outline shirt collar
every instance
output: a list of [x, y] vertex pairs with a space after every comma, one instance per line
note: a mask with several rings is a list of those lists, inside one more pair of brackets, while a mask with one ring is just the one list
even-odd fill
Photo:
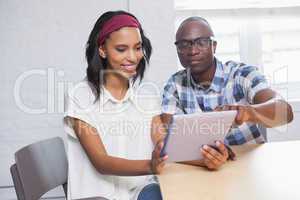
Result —
[[222, 63], [216, 58], [215, 57], [216, 65], [216, 69], [213, 80], [212, 81], [209, 88], [207, 89], [206, 89], [201, 85], [196, 83], [191, 75], [191, 73], [189, 69], [188, 71], [189, 75], [191, 78], [191, 82], [192, 86], [197, 88], [200, 89], [207, 91], [205, 92], [213, 91], [219, 93], [221, 92], [224, 82], [224, 67]]
[[132, 81], [130, 81], [128, 90], [127, 91], [123, 99], [119, 100], [114, 97], [113, 96], [104, 86], [101, 87], [100, 100], [100, 104], [103, 105], [110, 101], [113, 103], [123, 103], [127, 101], [133, 101], [131, 102], [135, 103], [134, 92], [134, 87]]

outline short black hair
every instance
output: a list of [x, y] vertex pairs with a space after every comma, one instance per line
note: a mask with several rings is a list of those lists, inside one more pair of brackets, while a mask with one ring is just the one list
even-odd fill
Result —
[[[104, 82], [102, 75], [107, 68], [107, 60], [101, 57], [98, 50], [99, 48], [98, 41], [99, 33], [103, 26], [108, 20], [117, 15], [121, 15], [125, 14], [133, 17], [137, 20], [135, 16], [125, 11], [120, 10], [118, 11], [110, 11], [106, 12], [99, 17], [94, 26], [89, 36], [88, 40], [86, 44], [86, 51], [85, 53], [88, 66], [86, 72], [89, 83], [92, 89], [96, 94], [96, 101], [100, 96], [100, 89]], [[138, 65], [136, 75], [132, 78], [134, 83], [138, 78], [140, 81], [143, 79], [146, 66], [149, 63], [152, 51], [152, 46], [150, 41], [145, 35], [140, 24], [139, 30], [141, 35], [142, 43], [142, 47], [144, 56]]]

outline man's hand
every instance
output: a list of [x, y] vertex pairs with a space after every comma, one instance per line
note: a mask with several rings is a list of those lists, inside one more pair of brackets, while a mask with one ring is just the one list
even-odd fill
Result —
[[207, 145], [205, 145], [201, 148], [201, 152], [203, 156], [203, 162], [206, 167], [211, 170], [216, 170], [220, 168], [227, 160], [229, 156], [229, 155], [228, 151], [226, 147], [221, 141], [217, 141], [216, 144], [216, 149]]
[[217, 111], [222, 111], [233, 110], [237, 110], [237, 114], [235, 118], [235, 122], [237, 125], [241, 125], [242, 123], [247, 122], [257, 123], [257, 119], [256, 114], [257, 116], [258, 112], [256, 112], [255, 108], [250, 105], [222, 105], [224, 106], [219, 106], [214, 110]]
[[166, 155], [162, 157], [160, 157], [160, 154], [163, 147], [163, 139], [159, 141], [158, 141], [155, 147], [153, 153], [152, 151], [151, 168], [151, 172], [154, 174], [160, 174], [162, 171], [165, 164], [166, 159], [167, 161], [168, 155]]

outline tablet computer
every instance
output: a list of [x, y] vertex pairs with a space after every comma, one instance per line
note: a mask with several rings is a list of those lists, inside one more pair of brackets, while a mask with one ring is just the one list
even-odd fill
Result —
[[216, 140], [224, 141], [224, 140], [234, 121], [237, 111], [219, 111], [217, 112], [205, 112], [190, 114], [175, 115], [173, 116], [166, 136], [164, 140], [164, 145], [160, 155], [163, 156], [167, 154], [168, 158], [167, 162], [178, 162], [183, 161], [198, 160], [202, 158], [201, 152], [200, 150], [203, 145], [215, 145]]

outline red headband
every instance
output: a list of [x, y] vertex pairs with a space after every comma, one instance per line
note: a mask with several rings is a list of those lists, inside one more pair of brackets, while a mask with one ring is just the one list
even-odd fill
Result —
[[121, 28], [126, 27], [134, 27], [139, 28], [140, 26], [139, 22], [133, 17], [129, 15], [123, 14], [121, 15], [117, 15], [108, 20], [103, 26], [100, 32], [99, 31], [98, 44], [99, 46], [103, 44], [105, 40], [109, 35], [111, 33]]

